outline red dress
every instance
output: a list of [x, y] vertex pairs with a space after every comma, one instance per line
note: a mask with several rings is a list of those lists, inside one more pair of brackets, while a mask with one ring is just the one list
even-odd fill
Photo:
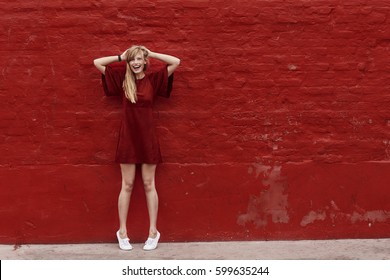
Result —
[[105, 94], [109, 96], [116, 95], [121, 95], [122, 101], [123, 112], [115, 160], [118, 163], [133, 163], [131, 164], [141, 163], [156, 164], [162, 162], [158, 139], [154, 122], [153, 109], [153, 103], [156, 96], [170, 97], [173, 81], [173, 74], [169, 78], [166, 66], [157, 71], [146, 71], [144, 79], [136, 80], [137, 92], [137, 99], [136, 103], [132, 103], [125, 96], [122, 86], [126, 70], [126, 65], [122, 63], [107, 66], [105, 70], [105, 75], [101, 75]]

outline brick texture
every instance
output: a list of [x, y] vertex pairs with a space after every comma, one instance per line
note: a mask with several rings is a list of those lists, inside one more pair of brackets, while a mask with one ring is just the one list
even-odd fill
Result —
[[[1, 1], [0, 18], [0, 70], [0, 127], [1, 173], [0, 242], [37, 242], [110, 241], [116, 226], [116, 197], [120, 182], [119, 169], [113, 162], [120, 119], [120, 100], [103, 96], [99, 74], [91, 62], [95, 57], [119, 54], [133, 44], [143, 44], [152, 50], [173, 54], [181, 58], [182, 63], [175, 74], [174, 90], [171, 98], [157, 100], [156, 114], [164, 163], [158, 173], [159, 191], [161, 196], [160, 227], [166, 230], [165, 240], [206, 240], [356, 237], [390, 237], [390, 197], [386, 191], [390, 177], [390, 3], [384, 0], [324, 1], [179, 0], [135, 1], [112, 0], [80, 1]], [[140, 185], [140, 197], [134, 199], [135, 215], [130, 221], [135, 239], [143, 239], [147, 219]], [[81, 225], [88, 225], [82, 233], [73, 229]], [[190, 225], [187, 219], [198, 222]], [[214, 215], [217, 219], [205, 221]]]

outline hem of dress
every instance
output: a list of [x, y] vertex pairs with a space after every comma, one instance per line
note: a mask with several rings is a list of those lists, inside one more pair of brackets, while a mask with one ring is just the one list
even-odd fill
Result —
[[115, 161], [115, 163], [120, 164], [159, 164], [164, 162], [162, 161], [154, 162], [138, 161]]

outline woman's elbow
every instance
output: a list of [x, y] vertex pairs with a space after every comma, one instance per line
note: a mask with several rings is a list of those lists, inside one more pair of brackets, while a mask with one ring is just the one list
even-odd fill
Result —
[[177, 65], [175, 66], [179, 66], [181, 62], [181, 61], [178, 57], [175, 64]]
[[94, 66], [103, 74], [105, 74], [105, 67], [102, 65], [101, 64], [99, 61], [99, 59], [95, 59], [93, 62]]
[[93, 62], [94, 66], [97, 67], [99, 66], [98, 59], [94, 59]]

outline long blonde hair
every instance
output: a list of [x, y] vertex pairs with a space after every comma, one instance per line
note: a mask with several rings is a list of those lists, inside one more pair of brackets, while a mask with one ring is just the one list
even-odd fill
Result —
[[[133, 46], [127, 50], [126, 53], [126, 72], [125, 77], [123, 83], [123, 88], [126, 98], [132, 102], [132, 103], [136, 103], [137, 99], [137, 89], [135, 81], [136, 78], [134, 73], [132, 71], [130, 65], [130, 61], [133, 60], [136, 55], [140, 52], [142, 52], [145, 60], [146, 62], [148, 57], [148, 52], [146, 48], [143, 46]], [[147, 65], [147, 63], [142, 70], [146, 71]]]

